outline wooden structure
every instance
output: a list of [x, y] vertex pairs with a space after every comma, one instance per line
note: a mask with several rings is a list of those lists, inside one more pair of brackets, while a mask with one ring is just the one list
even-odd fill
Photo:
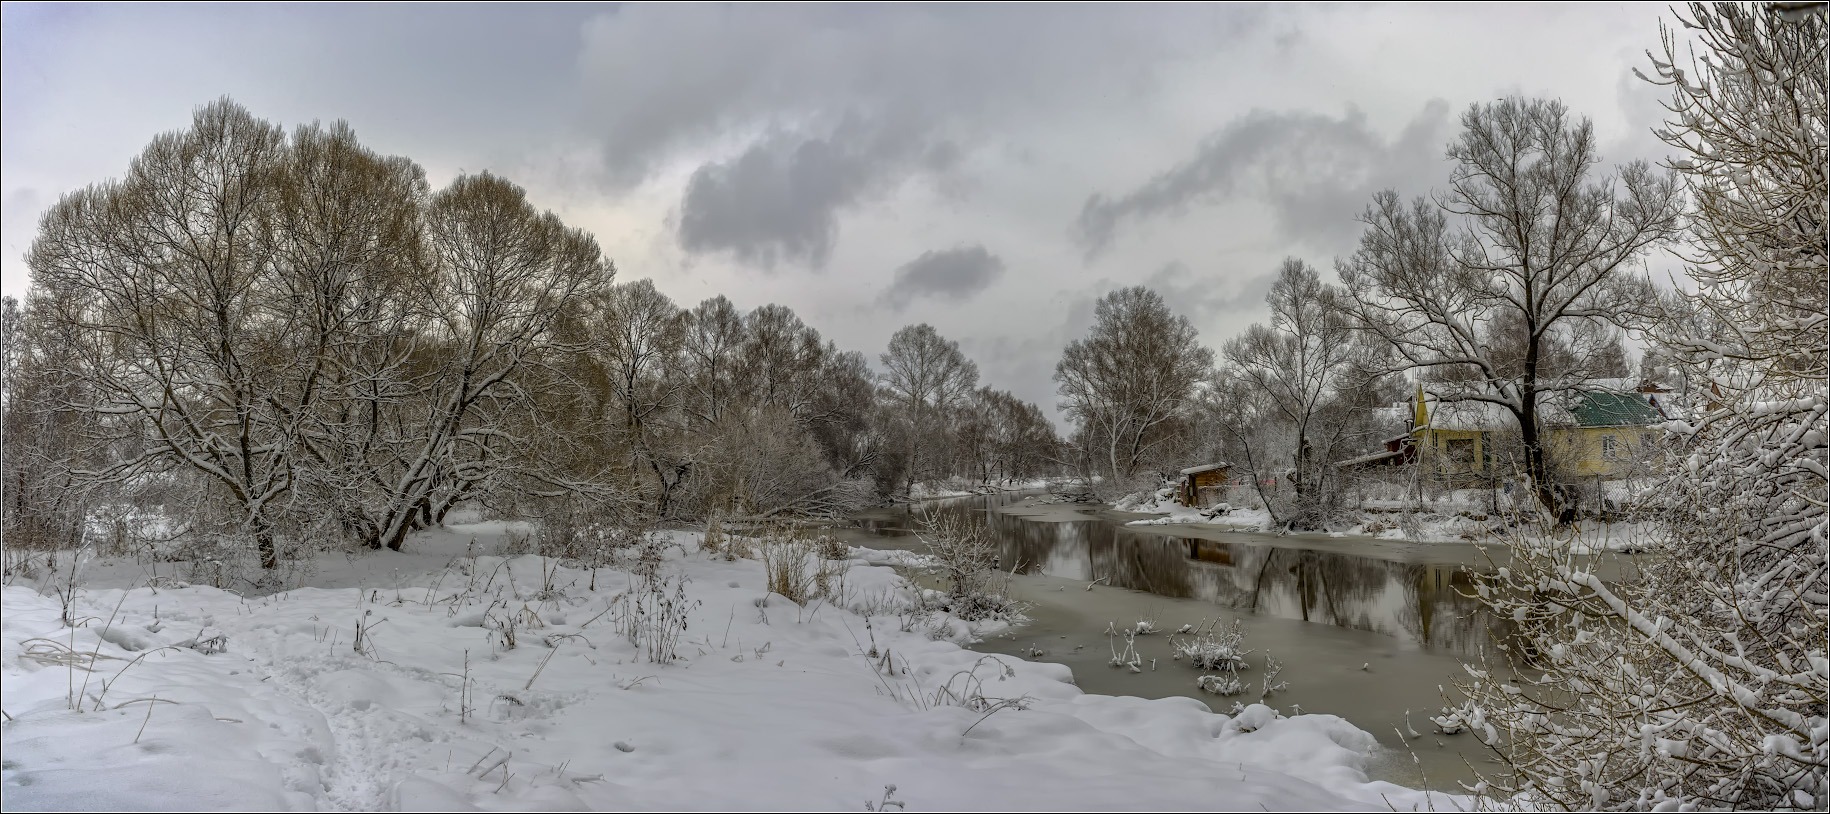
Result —
[[1415, 463], [1417, 456], [1415, 438], [1409, 433], [1388, 439], [1384, 443], [1385, 450], [1333, 463], [1335, 467], [1344, 470], [1370, 470], [1386, 467], [1396, 467]]
[[1223, 502], [1230, 475], [1230, 463], [1216, 463], [1181, 470], [1181, 479], [1177, 491], [1177, 500], [1183, 505], [1196, 508], [1207, 508]]

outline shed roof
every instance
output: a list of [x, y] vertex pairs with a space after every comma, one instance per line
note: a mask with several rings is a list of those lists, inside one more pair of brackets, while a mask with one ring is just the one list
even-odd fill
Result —
[[1179, 471], [1184, 475], [1193, 475], [1218, 470], [1230, 469], [1230, 464], [1223, 462], [1187, 468]]

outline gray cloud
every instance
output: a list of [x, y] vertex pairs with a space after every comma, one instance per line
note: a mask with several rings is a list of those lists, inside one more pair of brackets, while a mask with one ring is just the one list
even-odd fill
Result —
[[1006, 270], [1003, 261], [980, 245], [928, 252], [896, 269], [893, 283], [880, 295], [878, 302], [900, 312], [917, 298], [929, 298], [956, 303], [965, 302], [991, 285]]
[[[978, 357], [988, 382], [1052, 405], [1050, 374], [1065, 342], [1085, 334], [1096, 296], [1123, 283], [1155, 286], [1215, 344], [1263, 315], [1262, 294], [1280, 258], [1295, 253], [1324, 268], [1329, 254], [1351, 249], [1370, 190], [1390, 184], [1411, 195], [1443, 183], [1442, 147], [1454, 130], [1417, 114], [1433, 96], [1459, 107], [1513, 92], [1554, 97], [1595, 118], [1606, 165], [1659, 152], [1644, 134], [1663, 92], [1630, 78], [1657, 40], [1656, 13], [1636, 6], [1463, 8], [1321, 6], [689, 5], [474, 7], [435, 16], [396, 6], [91, 6], [10, 4], [0, 10], [0, 144], [0, 283], [10, 295], [26, 286], [24, 258], [43, 208], [63, 193], [120, 174], [154, 134], [188, 124], [191, 107], [226, 94], [284, 125], [347, 117], [371, 147], [421, 161], [436, 186], [461, 171], [495, 170], [527, 186], [531, 201], [594, 233], [627, 275], [648, 275], [681, 303], [723, 293], [745, 308], [772, 302], [790, 306], [844, 348], [879, 349], [897, 322], [931, 322]], [[966, 302], [913, 294], [900, 314], [882, 300], [900, 265], [936, 247], [969, 246], [989, 240], [1009, 270]], [[756, 273], [758, 266], [845, 268], [845, 285], [809, 285], [798, 275]], [[1085, 243], [1062, 239], [1094, 190]], [[339, 58], [303, 72], [329, 42]], [[1111, 247], [1090, 263], [1081, 254], [1095, 244]]]
[[1311, 112], [1274, 113], [1256, 109], [1207, 137], [1191, 158], [1159, 174], [1132, 191], [1112, 198], [1100, 192], [1088, 197], [1073, 227], [1073, 235], [1091, 258], [1111, 247], [1122, 225], [1166, 215], [1179, 215], [1196, 203], [1216, 203], [1229, 196], [1253, 196], [1269, 204], [1275, 224], [1284, 235], [1329, 252], [1342, 251], [1359, 231], [1354, 219], [1378, 189], [1393, 187], [1420, 191], [1446, 174], [1441, 162], [1448, 137], [1448, 103], [1435, 98], [1395, 138], [1387, 140], [1371, 128], [1364, 113], [1352, 106], [1339, 119]]
[[681, 200], [678, 224], [680, 246], [691, 253], [726, 252], [746, 263], [767, 268], [782, 262], [798, 262], [814, 268], [824, 267], [838, 236], [838, 212], [884, 189], [913, 168], [944, 170], [959, 158], [950, 142], [923, 143], [900, 130], [872, 128], [855, 119], [843, 123], [830, 135], [812, 137], [776, 132], [755, 140], [743, 153], [727, 161], [705, 163], [692, 174]]
[[686, 160], [696, 163], [680, 202], [676, 224], [678, 244], [690, 254], [723, 253], [749, 266], [824, 265], [834, 248], [845, 212], [916, 178], [930, 180], [941, 196], [961, 202], [975, 190], [973, 181], [948, 173], [980, 151], [1024, 138], [1013, 133], [1063, 111], [1085, 111], [1094, 99], [1137, 101], [1161, 87], [1163, 69], [1255, 32], [1270, 14], [1262, 9], [1175, 7], [1145, 11], [1090, 6], [1039, 14], [1030, 9], [990, 6], [753, 7], [636, 5], [599, 16], [584, 27], [580, 64], [587, 102], [580, 115], [603, 160], [591, 182], [610, 190], [629, 189]]
[[1085, 6], [1042, 13], [1032, 8], [989, 6], [782, 6], [637, 4], [600, 15], [584, 26], [579, 63], [587, 95], [583, 123], [599, 136], [607, 183], [621, 187], [640, 182], [677, 153], [729, 148], [728, 135], [778, 127], [812, 133], [830, 132], [839, 120], [860, 116], [875, 123], [893, 121], [917, 139], [954, 128], [985, 132], [1051, 105], [1103, 93], [1137, 98], [1139, 91], [1155, 83], [1158, 67], [1182, 55], [1201, 53], [1253, 31], [1266, 13], [1257, 9], [1188, 7], [1148, 9]]
[[1200, 274], [1182, 261], [1171, 261], [1145, 279], [1142, 284], [1162, 295], [1173, 311], [1187, 317], [1199, 329], [1211, 329], [1217, 317], [1236, 312], [1258, 312], [1262, 309], [1275, 277], [1275, 268], [1252, 276], [1218, 273]]

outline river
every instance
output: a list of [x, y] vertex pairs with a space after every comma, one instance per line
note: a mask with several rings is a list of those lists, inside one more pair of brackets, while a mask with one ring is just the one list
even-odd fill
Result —
[[[982, 517], [999, 539], [1003, 569], [1014, 570], [1012, 593], [1028, 605], [1029, 622], [1008, 635], [988, 638], [973, 649], [1068, 665], [1085, 692], [1155, 698], [1179, 695], [1199, 699], [1218, 712], [1230, 712], [1236, 701], [1258, 702], [1267, 656], [1280, 663], [1286, 688], [1263, 699], [1280, 710], [1337, 714], [1376, 736], [1383, 747], [1367, 768], [1370, 776], [1412, 787], [1454, 791], [1498, 766], [1472, 734], [1438, 735], [1428, 718], [1457, 696], [1452, 683], [1467, 676], [1462, 664], [1499, 656], [1493, 644], [1509, 634], [1509, 625], [1469, 596], [1474, 569], [1490, 566], [1481, 548], [1467, 543], [1414, 543], [1381, 539], [1232, 532], [1201, 526], [1126, 526], [1125, 520], [1142, 518], [1097, 507], [1047, 504], [1043, 495], [1007, 493], [876, 510], [856, 516], [856, 527], [840, 531], [853, 544], [886, 549], [924, 547], [912, 534], [920, 512], [967, 512]], [[1168, 634], [1185, 624], [1230, 623], [1240, 620], [1250, 649], [1247, 692], [1228, 698], [1200, 692], [1194, 684], [1199, 671], [1173, 658]], [[1112, 667], [1111, 624], [1122, 628], [1152, 618], [1164, 632], [1135, 639], [1143, 672]]]

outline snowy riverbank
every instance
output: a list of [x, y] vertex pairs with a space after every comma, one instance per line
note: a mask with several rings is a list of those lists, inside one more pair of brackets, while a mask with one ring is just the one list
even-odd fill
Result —
[[[1327, 533], [1333, 537], [1361, 537], [1424, 543], [1467, 543], [1504, 544], [1521, 532], [1497, 515], [1478, 510], [1472, 500], [1457, 492], [1436, 503], [1427, 503], [1407, 511], [1380, 504], [1358, 513], [1356, 521]], [[1225, 504], [1215, 508], [1193, 508], [1176, 503], [1170, 489], [1129, 494], [1113, 504], [1114, 511], [1160, 516], [1126, 521], [1129, 526], [1194, 525], [1233, 531], [1272, 532], [1278, 530], [1269, 512], [1261, 508]], [[1605, 551], [1638, 552], [1657, 545], [1658, 528], [1654, 523], [1582, 519], [1557, 533], [1572, 543], [1574, 553], [1585, 554]], [[1473, 494], [1479, 490], [1461, 490]]]
[[[333, 554], [316, 585], [258, 598], [167, 582], [136, 588], [118, 567], [111, 582], [77, 591], [74, 629], [63, 626], [58, 598], [19, 579], [5, 589], [0, 641], [7, 809], [189, 808], [210, 809], [851, 809], [890, 797], [916, 809], [1259, 808], [1383, 809], [1424, 803], [1422, 793], [1366, 780], [1361, 770], [1374, 739], [1334, 715], [1279, 716], [1260, 706], [1235, 717], [1213, 714], [1192, 699], [1148, 700], [1081, 694], [1065, 667], [963, 651], [932, 623], [907, 614], [909, 588], [892, 570], [854, 561], [825, 597], [800, 606], [767, 592], [761, 563], [702, 554], [696, 533], [673, 532], [657, 571], [663, 590], [645, 593], [639, 576], [617, 569], [579, 570], [537, 557], [463, 556], [498, 549], [501, 525], [464, 526], [414, 541], [415, 554]], [[440, 554], [450, 563], [427, 574], [395, 569]], [[677, 660], [658, 664], [650, 658], [670, 637]], [[678, 629], [653, 627], [673, 615]]]

